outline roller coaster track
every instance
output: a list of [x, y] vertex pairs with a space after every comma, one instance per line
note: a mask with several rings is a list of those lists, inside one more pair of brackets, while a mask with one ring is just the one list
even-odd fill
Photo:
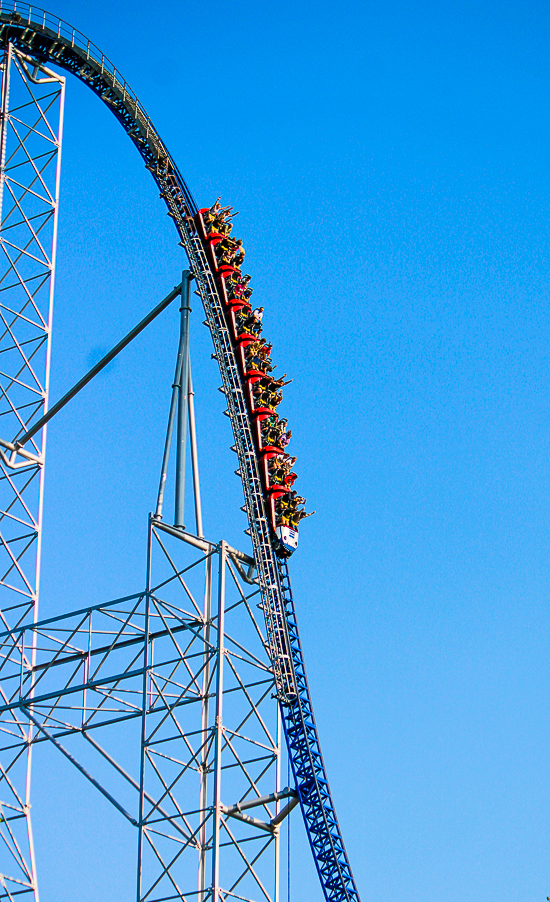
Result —
[[172, 217], [195, 278], [211, 332], [233, 430], [260, 587], [270, 654], [294, 777], [304, 819], [323, 891], [328, 902], [360, 902], [345, 850], [331, 797], [319, 743], [303, 660], [287, 563], [276, 555], [266, 514], [259, 468], [242, 382], [216, 283], [193, 221], [198, 209], [190, 191], [168, 151], [136, 96], [110, 61], [83, 34], [47, 12], [13, 0], [0, 0], [0, 40], [5, 46], [9, 41], [21, 52], [42, 63], [50, 63], [70, 72], [90, 87], [119, 121], [136, 147], [156, 183]]

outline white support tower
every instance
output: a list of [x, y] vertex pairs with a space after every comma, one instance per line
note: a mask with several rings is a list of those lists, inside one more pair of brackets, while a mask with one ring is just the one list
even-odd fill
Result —
[[[17, 449], [16, 441], [47, 409], [50, 365], [52, 310], [54, 286], [65, 78], [39, 64], [8, 43], [0, 64], [1, 77], [0, 204], [0, 477], [2, 484], [0, 518], [0, 617], [5, 630], [37, 619], [38, 607], [46, 429], [41, 430], [25, 449]], [[15, 709], [4, 722], [2, 747], [17, 739], [21, 746], [16, 754], [4, 756], [0, 770], [0, 855], [0, 898], [33, 897], [38, 901], [30, 811], [30, 793], [33, 723]], [[22, 678], [32, 670], [37, 650], [34, 641], [18, 648]]]

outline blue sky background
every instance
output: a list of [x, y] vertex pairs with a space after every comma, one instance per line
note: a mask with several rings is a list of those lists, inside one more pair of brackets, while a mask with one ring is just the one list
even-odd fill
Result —
[[[318, 727], [341, 826], [363, 900], [426, 902], [543, 902], [549, 894], [549, 597], [550, 433], [549, 373], [550, 19], [546, 3], [358, 2], [200, 4], [78, 3], [60, 0], [50, 10], [77, 26], [110, 56], [140, 97], [202, 206], [220, 194], [237, 208], [255, 291], [280, 369], [293, 377], [283, 404], [293, 430], [300, 489], [317, 515], [304, 523], [292, 573]], [[139, 589], [143, 581], [147, 516], [155, 497], [177, 341], [177, 310], [167, 312], [53, 423], [49, 431], [42, 607], [44, 617]], [[116, 121], [84, 86], [68, 79], [52, 383], [54, 400], [178, 282], [185, 260], [154, 184]], [[56, 758], [45, 755], [36, 765], [35, 819], [43, 901], [133, 898], [133, 874], [125, 870], [125, 838], [104, 827], [106, 812], [77, 777], [65, 796], [55, 781]], [[193, 359], [207, 534], [246, 548], [241, 492], [209, 340], [198, 305], [193, 324]], [[294, 818], [293, 899], [317, 902], [321, 897], [298, 820]], [[54, 830], [46, 813], [62, 795]]]

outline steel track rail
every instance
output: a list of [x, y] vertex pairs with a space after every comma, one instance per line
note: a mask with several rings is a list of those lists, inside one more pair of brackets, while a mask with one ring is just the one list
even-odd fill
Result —
[[43, 63], [52, 63], [72, 73], [90, 87], [109, 107], [136, 147], [156, 182], [176, 227], [196, 280], [212, 336], [234, 435], [261, 593], [268, 643], [296, 786], [304, 819], [323, 891], [328, 902], [360, 902], [334, 810], [320, 748], [302, 654], [287, 564], [277, 557], [272, 542], [269, 522], [265, 508], [258, 461], [241, 378], [215, 280], [193, 221], [197, 206], [175, 163], [136, 96], [108, 58], [80, 32], [45, 11], [14, 0], [0, 0], [0, 42], [11, 42], [18, 50]]

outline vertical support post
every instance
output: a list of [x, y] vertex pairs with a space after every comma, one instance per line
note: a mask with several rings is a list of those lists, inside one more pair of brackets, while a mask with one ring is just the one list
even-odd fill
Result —
[[0, 143], [0, 221], [1, 221], [3, 210], [4, 189], [6, 174], [6, 157], [8, 126], [10, 83], [13, 50], [11, 44], [9, 44], [1, 65], [2, 73], [2, 87], [1, 100], [0, 123], [1, 134]]
[[204, 536], [203, 530], [199, 472], [198, 463], [198, 454], [195, 419], [194, 396], [191, 368], [191, 361], [189, 355], [189, 378], [188, 385], [189, 407], [189, 421], [190, 439], [192, 462], [194, 494], [196, 529], [197, 536], [203, 538]]
[[148, 684], [150, 661], [149, 614], [150, 610], [153, 519], [149, 515], [146, 578], [145, 620], [144, 627], [142, 667], [143, 665], [141, 726], [139, 795], [138, 812], [137, 890], [136, 900], [139, 902], [142, 897], [143, 859], [143, 848], [145, 813], [144, 807], [145, 803], [145, 790], [147, 743]]
[[[65, 78], [30, 59], [9, 44], [4, 48], [1, 65], [2, 82], [0, 124], [0, 348], [3, 364], [0, 380], [0, 419], [4, 438], [15, 440], [47, 411], [49, 388], [65, 86]], [[3, 623], [9, 627], [38, 617], [44, 493], [44, 466], [47, 431], [43, 428], [35, 436], [29, 449], [35, 459], [0, 459], [0, 602]], [[35, 857], [30, 810], [32, 747], [35, 729], [31, 721], [21, 722], [15, 714], [13, 727], [27, 737], [27, 754], [10, 762], [5, 751], [0, 772], [0, 796], [7, 804], [0, 826], [0, 870], [5, 893], [29, 894], [38, 902]], [[31, 648], [22, 651], [26, 670], [32, 672], [37, 656], [36, 633]], [[32, 684], [28, 696], [34, 698]]]
[[162, 520], [164, 497], [167, 477], [174, 426], [176, 417], [181, 379], [182, 362], [183, 358], [184, 337], [180, 326], [180, 337], [174, 379], [172, 386], [172, 391], [171, 402], [166, 435], [156, 509], [155, 518]]
[[184, 528], [185, 484], [187, 433], [188, 401], [189, 373], [189, 319], [191, 310], [190, 301], [190, 287], [193, 274], [188, 270], [184, 270], [182, 274], [182, 297], [180, 334], [182, 346], [181, 376], [178, 393], [178, 409], [176, 459], [175, 512], [174, 525]]
[[209, 741], [209, 704], [211, 613], [212, 575], [212, 556], [207, 559], [205, 566], [204, 621], [203, 634], [204, 645], [203, 658], [204, 665], [201, 692], [202, 696], [200, 774], [200, 786], [199, 809], [202, 822], [199, 832], [199, 857], [198, 902], [206, 902], [207, 897], [206, 886], [206, 857], [209, 837], [208, 832], [207, 813], [208, 799]]
[[[276, 792], [281, 792], [281, 741], [282, 731], [281, 714], [279, 706], [277, 706], [276, 741]], [[278, 826], [275, 835], [275, 863], [274, 886], [274, 898], [273, 902], [279, 902], [280, 896], [280, 865], [281, 835], [280, 826]], [[281, 802], [277, 800], [276, 807], [276, 814], [278, 815], [281, 809]]]
[[[162, 520], [164, 499], [173, 434], [177, 413], [178, 419], [176, 475], [176, 502], [175, 525], [184, 526], [184, 516], [186, 447], [186, 409], [188, 413], [193, 480], [196, 532], [197, 536], [204, 537], [202, 515], [194, 400], [189, 344], [190, 282], [193, 276], [189, 271], [184, 271], [182, 282], [182, 306], [180, 310], [180, 338], [166, 435], [155, 516], [156, 520]], [[187, 381], [182, 378], [185, 358], [187, 358]]]
[[[53, 312], [56, 268], [61, 166], [61, 156], [64, 119], [65, 79], [61, 78], [60, 84], [55, 185], [53, 203], [53, 215], [51, 248], [47, 330], [46, 353], [44, 381], [44, 402], [42, 415], [48, 410], [51, 363]], [[34, 622], [38, 622], [42, 543], [45, 475], [44, 469], [46, 450], [47, 426], [42, 427], [42, 464], [39, 491], [37, 526]], [[29, 720], [29, 745], [27, 757], [26, 797], [27, 823], [29, 850], [32, 871], [36, 876], [36, 865], [34, 844], [31, 821], [31, 773], [33, 745], [32, 740], [35, 729], [33, 722]], [[37, 634], [33, 630], [32, 665], [33, 671], [36, 664], [37, 654]], [[38, 888], [36, 885], [35, 894], [36, 902], [38, 902]], [[34, 74], [37, 75], [39, 71], [38, 66]], [[33, 713], [32, 706], [29, 712]]]
[[217, 660], [216, 689], [215, 753], [214, 766], [214, 799], [213, 812], [214, 820], [212, 858], [212, 876], [213, 902], [218, 902], [220, 895], [220, 840], [222, 809], [221, 788], [223, 732], [223, 693], [225, 650], [224, 638], [225, 626], [225, 586], [227, 547], [223, 540], [220, 544], [219, 560], [218, 608], [217, 617], [218, 637]]

